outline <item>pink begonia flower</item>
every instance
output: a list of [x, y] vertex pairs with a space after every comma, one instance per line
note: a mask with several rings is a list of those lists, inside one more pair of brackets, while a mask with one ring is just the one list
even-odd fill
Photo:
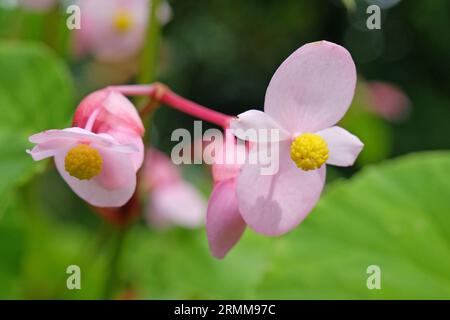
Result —
[[404, 120], [410, 112], [410, 102], [408, 98], [399, 87], [395, 86], [395, 85], [383, 82], [372, 81], [368, 83], [369, 90], [369, 105], [374, 112], [385, 119], [392, 122]]
[[75, 127], [85, 128], [88, 120], [94, 112], [98, 113], [92, 125], [91, 131], [95, 133], [105, 133], [110, 135], [116, 139], [119, 143], [126, 144], [132, 144], [137, 146], [138, 151], [130, 155], [133, 161], [136, 172], [140, 168], [143, 162], [144, 154], [144, 147], [142, 139], [145, 130], [141, 119], [135, 107], [124, 95], [110, 88], [106, 88], [92, 93], [82, 100], [76, 110], [72, 124]]
[[40, 11], [42, 12], [47, 11], [53, 8], [57, 4], [57, 0], [18, 0], [18, 4], [26, 9], [36, 11]]
[[319, 198], [325, 182], [325, 163], [340, 166], [351, 166], [362, 149], [363, 145], [359, 139], [342, 128], [334, 126], [345, 114], [353, 98], [356, 82], [356, 72], [354, 63], [348, 51], [341, 46], [325, 41], [321, 41], [304, 45], [288, 57], [274, 74], [267, 89], [263, 111], [251, 110], [243, 113], [231, 122], [231, 127], [239, 138], [246, 139], [246, 134], [242, 135], [242, 130], [253, 129], [276, 129], [279, 133], [279, 141], [270, 141], [279, 144], [279, 171], [272, 175], [261, 175], [262, 165], [248, 163], [243, 166], [237, 181], [238, 208], [247, 225], [259, 233], [271, 236], [281, 235], [296, 227], [315, 206]]
[[172, 225], [177, 225], [188, 228], [194, 228], [203, 225], [206, 209], [206, 201], [197, 190], [195, 187], [183, 180], [178, 167], [172, 163], [171, 159], [161, 152], [155, 149], [151, 149], [147, 151], [144, 167], [143, 182], [148, 190], [150, 195], [146, 212], [146, 217], [150, 224], [158, 228], [163, 228]]
[[79, 0], [78, 4], [81, 10], [81, 28], [75, 31], [75, 51], [79, 54], [90, 53], [100, 60], [107, 62], [119, 62], [128, 58], [132, 58], [138, 54], [144, 42], [147, 28], [150, 0]]
[[136, 171], [130, 157], [131, 154], [138, 152], [138, 148], [132, 144], [122, 144], [106, 133], [96, 134], [91, 132], [88, 127], [84, 129], [75, 127], [61, 130], [49, 130], [30, 136], [29, 141], [37, 145], [31, 150], [27, 150], [35, 161], [41, 160], [53, 156], [58, 171], [75, 193], [87, 202], [97, 207], [118, 207], [124, 205], [131, 197], [136, 187]]
[[236, 180], [239, 174], [241, 167], [236, 160], [236, 164], [227, 164], [224, 158], [226, 152], [235, 152], [240, 150], [233, 151], [226, 148], [234, 148], [235, 142], [226, 136], [226, 143], [221, 149], [217, 150], [216, 158], [216, 162], [212, 167], [212, 173], [214, 182], [214, 186], [209, 200], [206, 221], [206, 229], [210, 250], [213, 256], [217, 258], [222, 259], [240, 239], [245, 230], [246, 225], [239, 211], [236, 189]]

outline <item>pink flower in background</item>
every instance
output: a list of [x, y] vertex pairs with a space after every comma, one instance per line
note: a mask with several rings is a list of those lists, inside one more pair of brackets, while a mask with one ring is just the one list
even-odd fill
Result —
[[155, 149], [151, 149], [147, 151], [143, 175], [143, 182], [149, 191], [149, 200], [146, 212], [146, 217], [151, 225], [160, 228], [166, 227], [170, 225], [177, 225], [189, 228], [194, 228], [200, 226], [204, 223], [204, 218], [206, 210], [206, 203], [204, 199], [194, 186], [184, 181], [177, 166], [174, 165], [169, 157]]
[[372, 111], [387, 120], [392, 122], [404, 120], [408, 115], [410, 111], [410, 101], [400, 88], [392, 84], [373, 81], [368, 83], [369, 91], [369, 105]]
[[75, 128], [69, 128], [61, 130], [49, 130], [30, 136], [29, 141], [37, 145], [31, 151], [27, 150], [35, 161], [41, 160], [53, 156], [58, 172], [77, 195], [92, 205], [100, 207], [118, 207], [123, 205], [131, 198], [136, 186], [136, 172], [133, 163], [130, 159], [130, 155], [137, 152], [138, 148], [131, 144], [121, 144], [111, 136], [107, 134], [95, 134], [87, 129]]
[[47, 11], [53, 8], [57, 4], [57, 0], [18, 0], [18, 4], [26, 9], [36, 11]]
[[142, 139], [145, 130], [141, 119], [134, 105], [122, 94], [112, 89], [106, 88], [92, 93], [82, 100], [76, 110], [73, 120], [72, 125], [76, 127], [84, 128], [93, 113], [96, 112], [97, 114], [90, 130], [95, 133], [105, 133], [110, 135], [116, 139], [119, 143], [126, 144], [134, 144], [138, 149], [138, 151], [130, 155], [134, 164], [136, 172], [140, 168], [143, 162], [144, 154], [144, 147]]
[[279, 141], [270, 141], [279, 144], [279, 171], [273, 175], [261, 175], [261, 164], [244, 164], [237, 180], [237, 191], [238, 207], [246, 224], [257, 232], [271, 236], [284, 234], [299, 224], [315, 206], [320, 196], [325, 180], [325, 164], [344, 166], [351, 166], [363, 147], [362, 142], [356, 137], [340, 127], [334, 126], [345, 114], [353, 98], [356, 82], [356, 72], [354, 63], [348, 51], [344, 47], [324, 41], [304, 45], [288, 57], [275, 72], [267, 89], [264, 108], [264, 112], [253, 110], [247, 111], [231, 122], [231, 127], [239, 138], [247, 139], [237, 129], [279, 129]]
[[75, 49], [78, 54], [90, 53], [100, 60], [108, 62], [116, 62], [135, 57], [139, 52], [144, 43], [148, 20], [149, 6], [150, 0], [79, 0], [78, 4], [81, 10], [81, 29], [75, 31]]
[[[206, 223], [207, 236], [211, 253], [217, 258], [222, 259], [240, 239], [245, 230], [246, 225], [239, 211], [236, 189], [236, 180], [242, 165], [234, 164], [227, 164], [224, 160], [225, 153], [230, 152], [234, 152], [235, 146], [234, 137], [226, 136], [226, 141], [222, 149], [217, 150], [216, 159], [216, 163], [212, 165], [212, 170], [214, 185], [208, 204]], [[236, 157], [240, 156], [236, 154]]]

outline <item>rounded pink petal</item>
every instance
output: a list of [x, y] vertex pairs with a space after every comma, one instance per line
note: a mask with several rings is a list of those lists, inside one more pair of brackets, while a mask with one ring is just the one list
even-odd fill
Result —
[[329, 164], [339, 166], [352, 166], [362, 149], [364, 145], [359, 138], [342, 128], [337, 126], [333, 126], [333, 127], [317, 132], [327, 143], [329, 151], [329, 157], [326, 164]]
[[169, 184], [154, 188], [152, 191], [149, 206], [147, 212], [147, 217], [152, 225], [159, 227], [163, 227], [172, 224], [178, 225], [189, 228], [199, 227], [203, 224], [206, 210], [206, 202], [197, 190], [191, 185], [183, 181], [177, 183]]
[[[264, 112], [257, 110], [250, 110], [238, 115], [238, 117], [230, 122], [230, 127], [233, 131], [233, 134], [239, 139], [248, 141], [257, 142], [263, 139], [270, 141], [282, 141], [290, 138], [290, 134], [277, 123], [271, 116]], [[271, 139], [271, 132], [275, 131], [277, 134], [275, 139]]]
[[299, 48], [282, 63], [273, 76], [267, 89], [265, 100], [265, 112], [286, 129], [292, 133], [305, 132], [314, 132], [332, 126], [340, 120], [347, 110], [353, 98], [356, 82], [356, 69], [351, 56], [346, 49], [336, 44], [325, 41], [321, 41], [307, 44]]
[[144, 127], [141, 119], [134, 105], [122, 94], [114, 90], [107, 88], [91, 93], [81, 101], [76, 110], [73, 120], [73, 126], [84, 128], [93, 112], [100, 110], [95, 120], [92, 131], [96, 133], [109, 133], [114, 136], [110, 131], [123, 131], [133, 133], [137, 135], [142, 136], [144, 132]]
[[235, 178], [217, 183], [214, 187], [208, 205], [206, 221], [206, 230], [211, 254], [217, 258], [222, 259], [239, 240], [245, 230], [246, 225], [239, 212], [236, 194]]
[[92, 205], [100, 207], [119, 207], [125, 204], [132, 196], [136, 187], [136, 174], [133, 164], [130, 160], [128, 154], [114, 151], [97, 145], [96, 147], [99, 151], [103, 160], [103, 165], [102, 172], [97, 176], [90, 180], [80, 180], [71, 176], [66, 172], [64, 167], [65, 157], [69, 149], [61, 150], [54, 158], [57, 169], [66, 182], [77, 195]]
[[136, 172], [142, 165], [144, 160], [144, 146], [143, 139], [139, 136], [122, 131], [109, 131], [109, 134], [115, 138], [119, 144], [123, 144], [125, 146], [131, 145], [136, 148], [135, 152], [128, 154], [133, 164]]
[[247, 146], [243, 143], [238, 143], [235, 137], [231, 134], [230, 129], [227, 129], [225, 133], [225, 140], [222, 145], [215, 144], [215, 152], [211, 169], [213, 179], [215, 183], [237, 177], [243, 164], [245, 163], [247, 152]]
[[374, 82], [369, 82], [370, 96], [369, 105], [375, 113], [376, 113], [387, 120], [392, 121], [399, 121], [405, 119], [410, 110], [410, 103], [409, 99], [400, 88], [392, 84], [381, 82]]
[[304, 171], [296, 167], [290, 157], [290, 142], [280, 142], [280, 148], [279, 171], [273, 175], [261, 175], [262, 166], [257, 164], [248, 164], [244, 165], [237, 181], [237, 194], [240, 213], [249, 227], [259, 233], [271, 236], [275, 236], [283, 234], [294, 228], [306, 217], [316, 204], [320, 196], [325, 180], [325, 165], [318, 170]]

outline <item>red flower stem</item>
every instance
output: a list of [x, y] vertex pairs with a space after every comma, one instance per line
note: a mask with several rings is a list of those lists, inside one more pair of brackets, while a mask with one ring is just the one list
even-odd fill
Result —
[[166, 105], [180, 111], [200, 119], [217, 125], [224, 128], [228, 127], [230, 121], [233, 117], [210, 109], [180, 96], [164, 85], [159, 83], [152, 85], [140, 85], [118, 86], [111, 87], [111, 89], [116, 90], [126, 95], [149, 96]]

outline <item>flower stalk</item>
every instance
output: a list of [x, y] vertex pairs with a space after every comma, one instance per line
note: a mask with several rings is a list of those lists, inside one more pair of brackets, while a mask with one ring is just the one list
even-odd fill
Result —
[[[150, 85], [138, 85], [112, 86], [111, 89], [118, 91], [124, 95], [139, 96], [147, 96], [158, 102], [202, 120], [215, 124], [223, 128], [227, 128], [230, 122], [234, 117], [218, 112], [182, 97], [163, 84], [158, 83]], [[154, 104], [149, 104], [150, 107], [144, 107], [140, 112], [141, 117], [145, 116], [150, 112], [154, 110]]]

